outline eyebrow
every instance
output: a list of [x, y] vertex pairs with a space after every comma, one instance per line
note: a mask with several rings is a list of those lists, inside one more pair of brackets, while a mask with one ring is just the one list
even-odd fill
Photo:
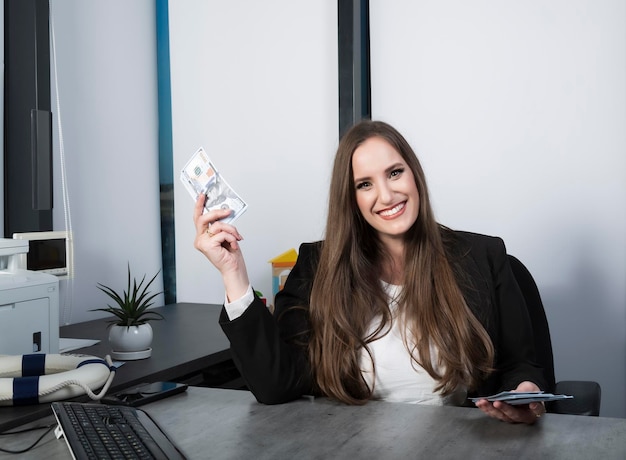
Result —
[[[385, 173], [388, 174], [394, 170], [400, 167], [404, 168], [408, 166], [400, 162], [398, 162], [393, 164], [385, 169]], [[361, 182], [367, 180], [371, 180], [371, 176], [365, 176], [367, 177], [355, 178], [354, 181], [356, 183]]]

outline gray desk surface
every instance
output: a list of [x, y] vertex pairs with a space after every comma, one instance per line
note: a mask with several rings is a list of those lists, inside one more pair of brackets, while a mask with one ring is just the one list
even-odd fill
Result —
[[[484, 416], [477, 408], [437, 407], [395, 403], [371, 402], [364, 406], [346, 406], [323, 399], [305, 399], [281, 405], [269, 406], [258, 404], [249, 392], [241, 391], [190, 387], [187, 392], [143, 407], [191, 459], [281, 459], [285, 458], [382, 459], [410, 458], [475, 459], [527, 458], [532, 459], [626, 459], [626, 419], [547, 414], [534, 426], [507, 424]], [[70, 453], [63, 442], [48, 434], [43, 445], [18, 458], [67, 459]], [[0, 439], [3, 446], [24, 445], [26, 436], [20, 435], [7, 439]]]

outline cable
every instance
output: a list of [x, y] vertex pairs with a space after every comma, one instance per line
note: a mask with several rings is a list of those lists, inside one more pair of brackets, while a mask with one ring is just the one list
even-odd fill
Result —
[[59, 91], [57, 65], [54, 17], [51, 3], [49, 7], [50, 32], [51, 36], [51, 60], [53, 64], [54, 83], [56, 100], [56, 118], [58, 131], [61, 172], [62, 192], [65, 228], [69, 236], [66, 241], [69, 246], [67, 266], [69, 267], [66, 288], [66, 300], [63, 306], [62, 319], [65, 325], [71, 324], [72, 309], [73, 305], [74, 284], [73, 280], [74, 274], [74, 268], [73, 234], [69, 195], [66, 172], [66, 161], [65, 154]]
[[88, 396], [93, 400], [100, 400], [105, 396], [115, 376], [116, 370], [109, 355], [106, 355], [105, 359], [109, 367], [110, 373], [104, 385], [98, 394], [96, 394], [85, 384], [76, 380], [66, 380], [45, 391], [39, 391], [39, 397], [44, 396], [55, 392], [67, 386], [74, 385], [81, 387]]
[[48, 426], [42, 426], [34, 427], [18, 431], [6, 432], [0, 433], [0, 435], [10, 435], [19, 434], [27, 432], [45, 429], [46, 431], [29, 446], [25, 448], [18, 450], [12, 450], [0, 447], [0, 452], [3, 452], [11, 454], [19, 454], [24, 453], [30, 450], [36, 446], [44, 437], [54, 429], [56, 425], [50, 425]]

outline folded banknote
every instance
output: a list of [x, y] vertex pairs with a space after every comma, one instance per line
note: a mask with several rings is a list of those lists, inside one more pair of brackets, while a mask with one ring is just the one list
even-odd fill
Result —
[[233, 212], [221, 221], [231, 223], [243, 214], [246, 210], [248, 205], [233, 189], [219, 172], [202, 147], [200, 147], [192, 156], [181, 171], [180, 175], [180, 179], [194, 201], [202, 194], [206, 195], [205, 210], [222, 209], [229, 209]]

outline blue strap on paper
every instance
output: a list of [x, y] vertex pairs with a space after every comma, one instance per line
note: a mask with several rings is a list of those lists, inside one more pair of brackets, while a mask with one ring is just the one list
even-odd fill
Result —
[[24, 377], [45, 375], [45, 354], [29, 354], [27, 355], [23, 355], [22, 360], [22, 376]]
[[18, 406], [35, 404], [39, 403], [38, 397], [39, 380], [39, 376], [30, 376], [13, 379], [13, 405]]
[[14, 406], [38, 404], [39, 376], [45, 375], [45, 354], [30, 354], [22, 356], [22, 377], [13, 379], [13, 402]]
[[107, 362], [105, 360], [101, 359], [91, 359], [83, 361], [77, 365], [77, 369], [85, 365], [92, 364], [102, 364], [106, 366], [110, 371], [114, 371], [117, 369], [114, 367], [109, 366]]

